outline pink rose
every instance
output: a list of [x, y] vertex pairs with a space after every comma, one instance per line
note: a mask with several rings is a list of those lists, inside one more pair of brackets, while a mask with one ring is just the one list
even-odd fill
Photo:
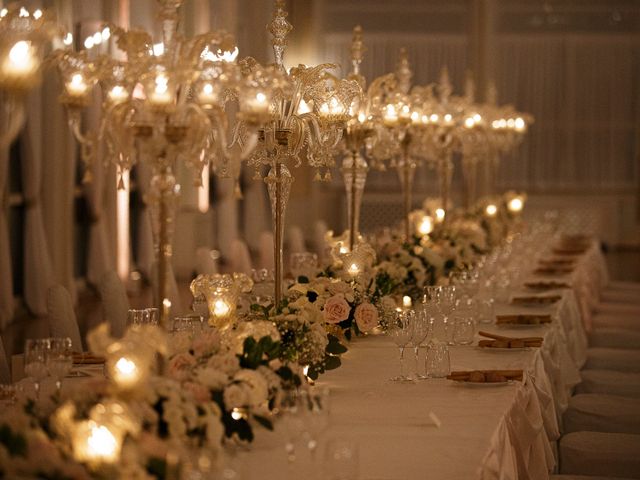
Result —
[[378, 312], [375, 306], [370, 303], [366, 302], [361, 304], [357, 306], [354, 313], [354, 317], [359, 330], [364, 333], [369, 332], [378, 325]]
[[182, 382], [189, 378], [191, 368], [195, 365], [196, 361], [192, 355], [187, 353], [181, 353], [171, 358], [168, 367], [168, 376], [176, 380]]
[[349, 316], [350, 310], [350, 306], [342, 296], [338, 295], [334, 295], [325, 302], [323, 314], [326, 322], [332, 324], [336, 324], [347, 319]]

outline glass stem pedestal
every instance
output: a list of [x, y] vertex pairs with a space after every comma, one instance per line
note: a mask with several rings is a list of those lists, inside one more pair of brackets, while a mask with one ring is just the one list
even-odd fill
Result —
[[453, 167], [452, 154], [451, 150], [447, 149], [442, 152], [438, 164], [438, 172], [440, 187], [440, 194], [442, 207], [446, 213], [444, 220], [445, 222], [449, 216], [449, 212], [450, 189], [453, 172]]
[[463, 171], [465, 191], [464, 193], [465, 207], [467, 211], [471, 211], [477, 199], [477, 182], [478, 162], [478, 158], [468, 155], [463, 158]]
[[2, 104], [3, 110], [2, 132], [0, 134], [0, 148], [8, 148], [16, 138], [24, 125], [25, 119], [25, 111], [24, 98], [16, 94], [5, 93], [6, 98], [4, 100]]
[[179, 188], [171, 168], [165, 165], [154, 175], [151, 181], [149, 196], [151, 210], [154, 244], [157, 262], [157, 285], [154, 300], [160, 314], [160, 326], [168, 332], [171, 305], [168, 295], [168, 283], [170, 272], [170, 265], [172, 257], [172, 243], [174, 231], [176, 204]]
[[404, 239], [408, 242], [411, 236], [411, 228], [410, 215], [412, 204], [412, 189], [416, 165], [411, 159], [409, 153], [409, 144], [411, 140], [407, 134], [402, 143], [402, 156], [396, 167], [398, 173], [402, 191], [403, 205], [403, 213], [404, 217], [403, 221]]
[[283, 275], [283, 251], [284, 229], [285, 214], [290, 192], [291, 185], [293, 178], [287, 166], [276, 158], [264, 180], [267, 185], [272, 214], [272, 224], [274, 240], [274, 275], [275, 291], [274, 299], [276, 307], [280, 304], [282, 297]]
[[341, 170], [345, 185], [347, 201], [347, 205], [349, 232], [349, 251], [353, 251], [356, 243], [359, 237], [359, 222], [363, 193], [369, 168], [367, 163], [363, 157], [356, 151], [352, 151], [351, 154], [345, 157], [342, 163]]

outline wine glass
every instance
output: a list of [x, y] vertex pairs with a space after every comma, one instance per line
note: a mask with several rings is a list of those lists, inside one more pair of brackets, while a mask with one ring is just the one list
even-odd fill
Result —
[[287, 389], [282, 392], [279, 404], [279, 409], [281, 416], [281, 423], [285, 430], [285, 450], [289, 466], [292, 467], [296, 459], [295, 444], [304, 431], [304, 423], [300, 398], [296, 390], [292, 389]]
[[64, 377], [68, 374], [72, 367], [73, 362], [72, 343], [71, 339], [67, 337], [55, 337], [49, 339], [49, 347], [46, 352], [46, 364], [49, 374], [55, 379], [56, 391], [60, 394]]
[[127, 324], [130, 326], [137, 326], [144, 325], [149, 323], [149, 313], [147, 309], [129, 309], [127, 316]]
[[447, 285], [445, 286], [441, 286], [438, 293], [439, 297], [439, 303], [440, 313], [442, 317], [442, 321], [444, 328], [444, 333], [447, 343], [453, 344], [453, 323], [452, 314], [455, 309], [457, 288], [453, 285]]
[[315, 253], [305, 252], [297, 252], [290, 255], [290, 269], [296, 283], [301, 275], [309, 278], [313, 277], [317, 269], [318, 259], [317, 255]]
[[396, 311], [391, 317], [387, 332], [394, 342], [398, 347], [400, 352], [400, 375], [391, 378], [390, 380], [402, 382], [411, 381], [412, 379], [404, 373], [404, 352], [406, 347], [410, 342], [413, 336], [413, 332], [415, 320], [415, 311], [411, 310], [405, 311]]
[[442, 378], [447, 376], [450, 372], [450, 363], [449, 348], [446, 343], [437, 341], [435, 342], [431, 342], [427, 349], [425, 357], [425, 369], [427, 377], [432, 378]]
[[199, 315], [195, 314], [187, 314], [189, 315], [175, 316], [172, 323], [172, 333], [185, 331], [194, 334], [194, 335], [201, 331], [203, 327], [203, 317]]
[[305, 434], [307, 446], [311, 457], [312, 465], [316, 464], [316, 453], [318, 445], [318, 437], [327, 429], [329, 424], [330, 402], [330, 392], [328, 388], [316, 386], [308, 390], [304, 390], [300, 392], [300, 397], [303, 408], [304, 421], [305, 425]]
[[421, 309], [416, 313], [412, 339], [411, 340], [411, 344], [413, 345], [415, 358], [415, 370], [414, 379], [425, 379], [427, 377], [419, 373], [419, 352], [420, 348], [427, 337], [431, 329], [431, 316], [428, 308], [423, 304]]
[[33, 379], [36, 399], [38, 402], [40, 394], [41, 381], [48, 376], [48, 371], [46, 361], [47, 352], [49, 345], [49, 339], [27, 339], [25, 345], [24, 363], [25, 362], [24, 370], [27, 375]]
[[160, 317], [160, 313], [159, 309], [154, 307], [150, 307], [145, 309], [148, 315], [147, 322], [148, 324], [157, 326], [159, 323]]

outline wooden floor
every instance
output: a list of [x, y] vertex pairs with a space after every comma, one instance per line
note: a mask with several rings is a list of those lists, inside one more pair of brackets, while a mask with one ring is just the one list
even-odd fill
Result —
[[[17, 314], [15, 321], [0, 333], [8, 356], [22, 352], [25, 338], [45, 337], [49, 335], [47, 317], [34, 317], [23, 311]], [[619, 280], [640, 282], [640, 250], [608, 251], [605, 256], [612, 280]], [[76, 313], [82, 336], [102, 321], [103, 317], [101, 304], [97, 293], [92, 290], [88, 289], [81, 294]], [[143, 308], [151, 304], [151, 291], [147, 288], [142, 290], [139, 294], [130, 296], [131, 308]], [[189, 308], [191, 297], [187, 283], [180, 284], [180, 294], [184, 308]]]

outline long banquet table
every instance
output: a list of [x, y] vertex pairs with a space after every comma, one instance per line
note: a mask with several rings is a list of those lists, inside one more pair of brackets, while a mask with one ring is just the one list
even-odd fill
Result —
[[[398, 350], [388, 337], [375, 336], [358, 339], [352, 343], [340, 369], [325, 374], [320, 383], [331, 388], [330, 426], [323, 435], [324, 439], [342, 439], [357, 445], [359, 460], [359, 478], [363, 480], [438, 479], [446, 480], [493, 479], [546, 479], [558, 463], [555, 443], [561, 433], [561, 419], [573, 387], [580, 382], [579, 370], [586, 360], [588, 315], [601, 287], [607, 281], [604, 261], [596, 243], [581, 257], [573, 273], [566, 279], [573, 288], [555, 291], [563, 296], [555, 305], [543, 307], [519, 307], [507, 304], [496, 304], [496, 313], [552, 313], [552, 324], [527, 328], [499, 328], [494, 325], [482, 325], [482, 329], [510, 336], [543, 336], [544, 342], [542, 348], [509, 352], [482, 351], [474, 346], [454, 346], [450, 348], [451, 370], [482, 369], [524, 369], [525, 381], [502, 386], [479, 386], [461, 385], [445, 379], [430, 379], [408, 384], [388, 381], [398, 371]], [[322, 451], [318, 452], [315, 468], [302, 452], [292, 466], [287, 466], [283, 449], [259, 438], [249, 452], [240, 453], [235, 461], [242, 478], [309, 478], [313, 471], [322, 479]]]

